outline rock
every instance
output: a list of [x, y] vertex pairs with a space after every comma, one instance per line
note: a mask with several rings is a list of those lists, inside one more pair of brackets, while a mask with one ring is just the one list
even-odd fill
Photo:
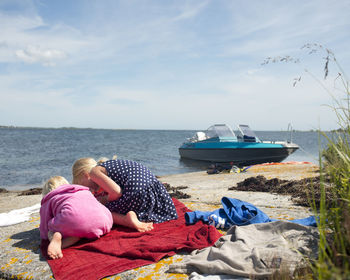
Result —
[[191, 197], [190, 195], [185, 193], [181, 191], [178, 190], [183, 189], [189, 188], [187, 186], [183, 186], [173, 187], [169, 184], [167, 183], [163, 183], [163, 184], [165, 188], [168, 192], [169, 194], [172, 198], [183, 199], [189, 198]]
[[19, 196], [30, 195], [34, 195], [41, 194], [42, 192], [42, 188], [30, 188], [32, 189], [22, 191], [17, 195]]
[[320, 187], [324, 186], [326, 195], [326, 200], [330, 201], [334, 199], [328, 179], [320, 180], [320, 176], [311, 178], [307, 178], [299, 180], [282, 180], [278, 178], [267, 179], [263, 176], [259, 175], [259, 176], [247, 178], [241, 182], [238, 182], [236, 187], [234, 186], [227, 189], [229, 190], [246, 191], [250, 191], [267, 192], [286, 195], [287, 194], [291, 195], [293, 202], [299, 205], [308, 207], [312, 201], [318, 207], [320, 203], [321, 194], [322, 188]]

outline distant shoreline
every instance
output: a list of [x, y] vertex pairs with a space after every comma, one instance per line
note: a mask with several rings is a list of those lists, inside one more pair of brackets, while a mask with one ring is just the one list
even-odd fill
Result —
[[170, 131], [194, 131], [196, 130], [186, 129], [146, 129], [118, 128], [92, 128], [88, 127], [84, 128], [74, 127], [35, 127], [15, 126], [8, 126], [0, 125], [0, 130], [1, 128], [14, 129], [29, 129], [48, 130], [58, 130], [62, 129], [67, 130], [109, 130], [128, 131], [135, 131], [139, 130], [146, 131], [165, 131], [163, 130]]
[[[144, 131], [199, 131], [195, 129], [144, 129], [122, 128], [92, 128], [88, 127], [84, 128], [76, 127], [28, 127], [24, 126], [4, 125], [0, 125], [0, 129], [27, 129], [48, 130], [101, 130], [122, 131], [135, 131], [139, 130]], [[267, 132], [291, 132], [287, 130], [254, 130], [258, 132], [260, 131]], [[318, 130], [312, 129], [308, 130], [293, 130], [293, 132], [318, 132]], [[326, 131], [322, 131], [325, 132], [337, 131], [339, 129], [333, 129], [335, 130]]]

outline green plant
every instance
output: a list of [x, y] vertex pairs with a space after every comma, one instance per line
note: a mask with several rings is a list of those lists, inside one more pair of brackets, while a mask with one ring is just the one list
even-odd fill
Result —
[[350, 121], [350, 102], [349, 82], [333, 53], [319, 45], [305, 45], [309, 50], [311, 46], [314, 53], [315, 47], [326, 52], [326, 62], [324, 68], [324, 78], [327, 79], [329, 72], [329, 63], [333, 62], [339, 71], [336, 79], [341, 82], [344, 90], [345, 98], [340, 100], [333, 97], [334, 105], [330, 107], [336, 115], [338, 121], [339, 129], [333, 132], [331, 138], [326, 134], [321, 132], [323, 136], [327, 138], [327, 148], [321, 152], [320, 165], [320, 169], [323, 174], [330, 177], [330, 181], [335, 200], [326, 206], [325, 195], [325, 182], [322, 187], [320, 208], [313, 210], [318, 210], [319, 216], [319, 230], [320, 234], [319, 253], [318, 259], [313, 265], [314, 276], [318, 279], [350, 279], [350, 175], [350, 147], [349, 145], [350, 133], [349, 125]]
[[[329, 68], [330, 64], [334, 64], [339, 72], [335, 78], [335, 82], [340, 83], [344, 98], [336, 98], [326, 86], [309, 71], [304, 70], [309, 74], [329, 93], [333, 100], [333, 105], [328, 107], [335, 112], [339, 128], [333, 132], [331, 136], [321, 131], [319, 134], [327, 139], [327, 146], [320, 154], [319, 163], [320, 167], [321, 187], [321, 195], [319, 204], [312, 203], [314, 212], [318, 217], [318, 227], [320, 235], [318, 259], [310, 264], [312, 278], [317, 279], [350, 279], [350, 141], [350, 99], [349, 82], [343, 70], [332, 51], [318, 44], [306, 44], [302, 49], [306, 50], [311, 54], [319, 52], [325, 55], [324, 74], [324, 79], [327, 79], [330, 73]], [[267, 58], [263, 64], [279, 62], [292, 62], [299, 63], [300, 60], [287, 56], [288, 57]], [[334, 197], [332, 201], [326, 201], [326, 185], [329, 184]], [[303, 275], [299, 275], [295, 278], [301, 279], [310, 278], [310, 272]], [[301, 76], [294, 80], [293, 87], [301, 81]], [[325, 180], [325, 178], [330, 178], [330, 180]]]

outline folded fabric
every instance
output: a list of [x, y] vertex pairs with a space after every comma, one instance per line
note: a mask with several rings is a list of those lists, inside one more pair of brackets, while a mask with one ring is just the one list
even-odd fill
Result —
[[245, 277], [252, 279], [270, 277], [277, 269], [283, 273], [292, 274], [296, 267], [303, 268], [308, 262], [308, 258], [317, 259], [319, 234], [317, 228], [305, 226], [285, 221], [275, 221], [277, 222], [254, 224], [243, 226], [232, 226], [229, 231], [216, 242], [214, 246], [195, 251], [190, 255], [184, 257], [183, 261], [175, 264], [171, 264], [168, 272], [177, 273], [190, 273], [195, 272], [203, 274], [220, 275], [224, 274]]
[[[58, 280], [62, 279], [67, 280], [84, 279], [86, 280], [99, 279], [141, 266], [154, 263], [164, 257], [174, 255], [181, 250], [191, 251], [211, 246], [223, 235], [214, 227], [200, 222], [193, 225], [186, 225], [184, 215], [186, 212], [190, 211], [184, 204], [173, 198], [174, 203], [178, 214], [178, 219], [154, 225], [154, 230], [148, 232], [142, 233], [120, 226], [113, 228], [111, 232], [94, 241], [84, 241], [80, 242], [76, 245], [63, 250], [63, 258], [56, 260], [48, 260], [55, 279]], [[47, 243], [43, 242], [41, 248], [42, 254], [47, 257], [46, 253]]]
[[0, 213], [0, 227], [4, 226], [8, 226], [24, 222], [30, 220], [31, 215], [35, 213], [39, 212], [41, 204], [39, 203], [32, 206], [19, 209], [16, 209], [6, 213]]
[[230, 275], [213, 275], [205, 274], [203, 275], [196, 272], [192, 272], [189, 276], [189, 280], [251, 280], [251, 278], [237, 276], [237, 277]]
[[[276, 219], [271, 219], [262, 211], [255, 206], [247, 202], [242, 201], [234, 198], [223, 197], [221, 201], [223, 206], [223, 208], [218, 209], [214, 211], [209, 211], [205, 212], [201, 211], [197, 211], [189, 212], [185, 214], [186, 224], [194, 224], [200, 220], [214, 226], [218, 228], [229, 228], [234, 225], [244, 225], [277, 221]], [[308, 226], [317, 226], [316, 220], [314, 216], [312, 216], [302, 219], [288, 220], [291, 222]]]

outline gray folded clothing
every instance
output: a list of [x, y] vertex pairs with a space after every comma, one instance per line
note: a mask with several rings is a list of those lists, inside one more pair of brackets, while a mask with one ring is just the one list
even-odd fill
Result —
[[223, 236], [211, 247], [193, 251], [191, 255], [185, 256], [182, 262], [170, 265], [169, 272], [178, 273], [188, 273], [195, 272], [214, 275], [223, 274], [257, 278], [262, 277], [268, 277], [277, 270], [292, 274], [297, 267], [305, 267], [308, 258], [317, 259], [319, 234], [317, 228], [305, 226], [285, 221], [274, 222], [231, 227], [225, 236]]

